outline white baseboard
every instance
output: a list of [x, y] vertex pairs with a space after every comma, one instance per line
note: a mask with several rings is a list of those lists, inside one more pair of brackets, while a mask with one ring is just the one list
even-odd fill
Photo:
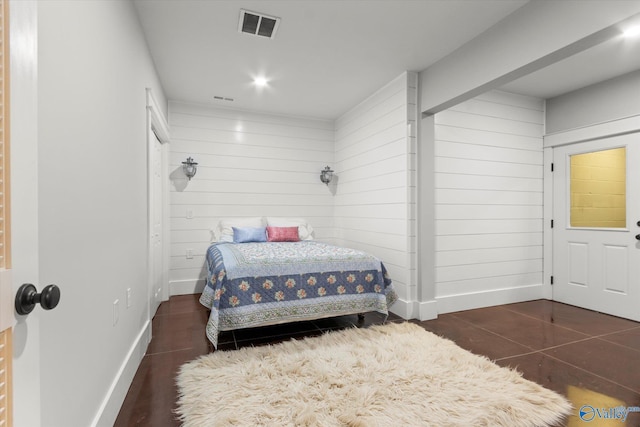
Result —
[[204, 279], [197, 279], [195, 280], [191, 279], [192, 280], [169, 281], [169, 296], [180, 295], [193, 294], [197, 294], [202, 293], [206, 282]]
[[422, 321], [436, 319], [438, 316], [438, 305], [436, 300], [430, 300], [432, 301], [418, 302], [418, 319]]
[[397, 299], [389, 308], [389, 312], [397, 315], [405, 319], [410, 319], [414, 318], [414, 302], [402, 300], [403, 299]]
[[521, 287], [507, 288], [482, 292], [436, 297], [437, 305], [437, 312], [441, 314], [499, 305], [546, 298], [545, 285], [540, 284]]
[[437, 318], [437, 314], [438, 314], [436, 301], [434, 300], [422, 302], [418, 301], [407, 301], [399, 299], [390, 307], [389, 311], [405, 319], [410, 319], [429, 320]]
[[[549, 286], [540, 284], [530, 286], [509, 288], [474, 293], [444, 296], [430, 301], [407, 301], [399, 299], [390, 307], [389, 311], [405, 319], [431, 320], [437, 318], [438, 313], [446, 313], [519, 302], [537, 299], [549, 299]], [[169, 283], [169, 295], [200, 294], [204, 288], [205, 282], [201, 280], [191, 280], [173, 281]]]
[[151, 322], [147, 321], [133, 343], [113, 381], [91, 425], [92, 427], [113, 426], [115, 422], [130, 386], [144, 356], [151, 338]]

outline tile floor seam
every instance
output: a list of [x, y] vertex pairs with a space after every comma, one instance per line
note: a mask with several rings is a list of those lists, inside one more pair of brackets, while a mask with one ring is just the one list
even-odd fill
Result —
[[501, 358], [495, 359], [493, 360], [494, 362], [507, 360], [508, 359], [519, 357], [527, 356], [539, 353], [543, 355], [547, 355], [541, 352], [543, 351], [532, 351], [530, 352], [524, 353], [510, 356], [506, 356]]
[[166, 354], [183, 351], [190, 350], [194, 348], [192, 347], [185, 347], [187, 348], [173, 349], [174, 350], [161, 351], [150, 353], [146, 353], [144, 357], [149, 356], [159, 355]]
[[[505, 307], [499, 307], [512, 313], [521, 315], [525, 317], [545, 323], [551, 325], [584, 335], [590, 337], [594, 337], [596, 336], [586, 334], [586, 333], [561, 325], [556, 324], [558, 323], [553, 322], [531, 315], [517, 311], [509, 309]], [[617, 331], [612, 333], [623, 332], [621, 331]]]
[[595, 338], [600, 339], [608, 344], [612, 344], [620, 346], [636, 352], [640, 353], [640, 349], [635, 348], [627, 346], [627, 345], [612, 341], [608, 341], [608, 340], [601, 338], [604, 336], [597, 336], [593, 338]]
[[565, 343], [543, 348], [544, 349], [540, 349], [537, 351], [543, 352], [549, 350], [551, 350], [569, 345], [583, 342], [591, 340], [596, 339], [596, 337], [588, 337], [578, 340], [572, 341]]
[[640, 330], [640, 326], [636, 327], [635, 327], [627, 329], [614, 332], [607, 333], [594, 336], [594, 338], [601, 338], [626, 332], [632, 331], [638, 329]]
[[[537, 349], [528, 345], [519, 342], [502, 335], [498, 333], [482, 327], [473, 324], [469, 322], [469, 324], [476, 328], [492, 334], [509, 341], [524, 347], [531, 349], [531, 352], [521, 354], [526, 355], [538, 352], [543, 352], [548, 350], [552, 350], [558, 348], [573, 344], [588, 341], [594, 339], [599, 338], [599, 336], [587, 336], [581, 339], [567, 342], [562, 344], [554, 345], [556, 346], [545, 347], [541, 349]], [[635, 351], [640, 352], [639, 350], [617, 343], [604, 340], [608, 343], [616, 344], [621, 346]], [[509, 357], [518, 357], [516, 356], [506, 356]], [[466, 319], [459, 319], [464, 321]], [[579, 331], [573, 331], [579, 333]]]
[[235, 349], [236, 350], [238, 350], [238, 345], [234, 330], [230, 331], [232, 332], [233, 340], [235, 341], [233, 341]]
[[[550, 324], [570, 330], [576, 332], [586, 335], [585, 333], [565, 326], [559, 325], [553, 322], [548, 321], [544, 319], [541, 319], [532, 315], [525, 313], [506, 307], [498, 307], [512, 313], [519, 314], [523, 316], [527, 317]], [[640, 324], [626, 329], [622, 329], [613, 331], [606, 334], [612, 334], [624, 332], [640, 328]], [[600, 314], [606, 316], [634, 322], [633, 320], [621, 318], [604, 313], [594, 311], [594, 313]], [[555, 301], [549, 300], [551, 303], [555, 303]], [[593, 336], [596, 337], [596, 335]]]
[[320, 326], [319, 326], [317, 322], [312, 320], [311, 322], [316, 329], [322, 332], [323, 331], [325, 330]]
[[604, 380], [610, 383], [623, 388], [634, 393], [635, 394], [640, 395], [640, 390], [635, 390], [627, 386], [600, 375], [594, 372], [568, 362], [558, 357], [546, 353], [542, 353], [547, 357], [551, 358], [573, 367], [581, 371], [592, 375], [602, 380]]
[[[527, 348], [534, 352], [543, 351], [548, 348], [538, 349], [537, 349], [528, 345], [524, 344], [502, 335], [498, 333], [472, 323], [463, 319], [458, 318], [458, 319], [466, 322], [473, 327], [484, 331], [494, 335], [511, 342]], [[577, 341], [573, 341], [570, 343], [577, 342], [587, 340], [593, 337], [587, 337]], [[564, 345], [569, 344], [567, 343], [556, 346], [550, 347], [549, 348], [553, 348]]]
[[[597, 335], [591, 336], [579, 331], [549, 322], [545, 320], [503, 307], [497, 307], [506, 310], [512, 313], [524, 316], [540, 322], [548, 324], [575, 332], [586, 336], [583, 339], [572, 341], [554, 346], [537, 349], [509, 338], [498, 333], [481, 326], [479, 326], [466, 319], [459, 317], [454, 313], [450, 313], [453, 317], [470, 325], [476, 328], [492, 334], [504, 339], [522, 346], [531, 349], [533, 353], [540, 352], [561, 347], [572, 344], [586, 341], [604, 336], [618, 333], [636, 329], [636, 328], [640, 328], [639, 326], [602, 335]], [[617, 343], [604, 340], [608, 343], [611, 343], [640, 352], [639, 350]], [[510, 357], [517, 357], [515, 356], [507, 356]], [[527, 354], [532, 354], [530, 353], [524, 353]]]

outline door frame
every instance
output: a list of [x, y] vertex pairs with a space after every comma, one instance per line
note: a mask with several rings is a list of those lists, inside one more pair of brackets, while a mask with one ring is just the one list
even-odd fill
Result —
[[543, 260], [543, 270], [544, 298], [553, 300], [553, 289], [552, 285], [553, 269], [553, 246], [554, 240], [552, 224], [553, 218], [553, 183], [554, 176], [552, 171], [554, 148], [583, 142], [635, 133], [640, 133], [640, 115], [636, 115], [569, 130], [546, 135], [543, 138], [544, 170], [544, 186], [543, 201], [544, 205]]
[[[169, 299], [168, 278], [168, 262], [169, 258], [168, 247], [169, 220], [168, 209], [168, 144], [170, 140], [169, 126], [150, 88], [146, 88], [147, 104], [147, 174], [148, 178], [147, 195], [147, 204], [148, 208], [147, 217], [147, 259], [148, 281], [149, 321], [153, 318], [158, 305], [157, 300], [164, 301]], [[152, 198], [154, 181], [153, 176], [153, 165], [156, 137], [161, 144], [161, 167], [163, 172], [162, 177], [161, 200], [160, 205], [162, 221], [161, 250], [162, 255], [160, 296], [151, 280], [154, 276], [152, 269], [154, 265], [152, 244], [153, 212], [159, 206], [152, 206]]]

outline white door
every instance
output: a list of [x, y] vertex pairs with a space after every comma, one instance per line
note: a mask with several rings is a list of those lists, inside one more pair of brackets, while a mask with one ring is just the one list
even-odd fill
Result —
[[167, 276], [167, 261], [169, 256], [166, 243], [168, 236], [168, 213], [167, 206], [168, 194], [167, 173], [168, 169], [167, 160], [167, 145], [170, 141], [168, 125], [150, 89], [147, 89], [147, 118], [148, 126], [147, 130], [148, 146], [148, 202], [149, 244], [148, 248], [149, 288], [149, 312], [152, 319], [161, 302], [168, 299], [169, 295]]
[[150, 132], [150, 184], [149, 195], [150, 199], [149, 203], [150, 237], [150, 278], [151, 282], [150, 289], [151, 294], [150, 299], [150, 315], [152, 318], [163, 299], [163, 212], [162, 153], [162, 144], [154, 132]]
[[[37, 162], [38, 158], [37, 89], [37, 2], [11, 1], [10, 6], [10, 83], [11, 97], [10, 130], [12, 143], [11, 150], [11, 232], [12, 243], [11, 248], [14, 295], [22, 283], [33, 283], [40, 291], [42, 285], [39, 279], [38, 186]], [[29, 316], [17, 316], [13, 332], [13, 382], [14, 426], [41, 426], [41, 359], [40, 324], [41, 309], [37, 308]]]
[[635, 320], [640, 320], [640, 190], [640, 132], [554, 148], [553, 214], [554, 219], [553, 238], [553, 300]]

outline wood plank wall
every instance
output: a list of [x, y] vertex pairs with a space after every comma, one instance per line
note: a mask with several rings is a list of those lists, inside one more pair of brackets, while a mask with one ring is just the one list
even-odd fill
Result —
[[[542, 284], [543, 259], [543, 158], [544, 100], [494, 91], [458, 105], [435, 116], [435, 142], [436, 294], [439, 312], [448, 312], [504, 302], [505, 292], [511, 292], [512, 298], [518, 299], [519, 291], [525, 288]], [[493, 296], [484, 299], [483, 294]]]
[[413, 73], [404, 73], [360, 104], [336, 120], [335, 131], [335, 167], [337, 178], [335, 201], [335, 231], [338, 244], [367, 251], [379, 257], [385, 264], [401, 299], [405, 301], [417, 300], [416, 281], [416, 216], [415, 212], [416, 148], [415, 128], [417, 117], [417, 75]]
[[[169, 120], [172, 137], [170, 148], [170, 249], [171, 253], [169, 278], [171, 294], [201, 292], [206, 277], [205, 254], [211, 239], [210, 229], [214, 228], [221, 218], [234, 217], [273, 216], [306, 217], [315, 229], [317, 240], [333, 242], [333, 196], [329, 188], [320, 182], [319, 176], [322, 167], [334, 164], [334, 123], [330, 121], [283, 117], [257, 113], [171, 102], [169, 108]], [[199, 163], [196, 177], [187, 182], [180, 165], [189, 156]], [[193, 250], [193, 259], [186, 258], [187, 250]], [[189, 212], [194, 218], [187, 218]]]

